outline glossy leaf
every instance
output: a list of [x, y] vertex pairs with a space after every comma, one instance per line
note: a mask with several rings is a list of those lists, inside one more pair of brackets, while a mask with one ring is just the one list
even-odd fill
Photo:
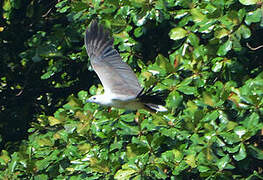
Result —
[[131, 169], [121, 169], [118, 171], [117, 172], [114, 177], [114, 178], [119, 180], [128, 179], [136, 173], [136, 171], [135, 170], [130, 168]]
[[223, 56], [227, 54], [227, 52], [231, 50], [232, 46], [232, 41], [231, 40], [227, 40], [224, 44], [220, 46], [217, 52], [218, 57], [219, 56]]
[[233, 156], [236, 161], [239, 161], [245, 159], [247, 156], [246, 150], [244, 144], [242, 143], [241, 142], [239, 152], [235, 155]]
[[179, 27], [178, 27], [171, 29], [171, 30], [169, 34], [171, 39], [174, 40], [178, 40], [183, 38], [186, 37], [187, 33], [188, 32], [184, 29]]
[[247, 25], [250, 25], [252, 23], [260, 22], [260, 21], [262, 17], [262, 11], [259, 9], [255, 10], [257, 11], [248, 12], [248, 14], [246, 16], [245, 21]]
[[259, 1], [257, 0], [240, 0], [238, 1], [244, 5], [252, 5], [257, 3]]

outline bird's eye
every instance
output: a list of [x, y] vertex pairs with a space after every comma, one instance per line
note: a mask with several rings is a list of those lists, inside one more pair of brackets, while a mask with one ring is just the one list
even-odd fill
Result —
[[93, 100], [96, 100], [96, 97], [93, 97]]

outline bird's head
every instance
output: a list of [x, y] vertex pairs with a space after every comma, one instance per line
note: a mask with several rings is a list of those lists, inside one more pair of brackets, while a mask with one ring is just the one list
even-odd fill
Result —
[[106, 98], [101, 95], [93, 95], [95, 96], [91, 96], [86, 102], [93, 103], [95, 103], [103, 105], [104, 103], [103, 104], [104, 100], [104, 98]]

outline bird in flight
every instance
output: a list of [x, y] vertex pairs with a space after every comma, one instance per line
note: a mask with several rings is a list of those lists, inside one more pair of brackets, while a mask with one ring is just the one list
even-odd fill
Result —
[[117, 51], [113, 46], [113, 38], [109, 34], [108, 30], [104, 30], [103, 26], [97, 23], [97, 21], [92, 21], [90, 27], [87, 28], [85, 35], [85, 44], [86, 50], [91, 62], [92, 67], [98, 76], [104, 88], [104, 94], [91, 96], [87, 101], [88, 102], [96, 103], [101, 105], [114, 107], [122, 109], [131, 110], [145, 109], [151, 112], [161, 111], [159, 112], [168, 111], [165, 107], [161, 105], [164, 101], [160, 93], [149, 92], [153, 89], [152, 88], [144, 94], [143, 90], [145, 90], [141, 87], [135, 74], [128, 64], [124, 62]]

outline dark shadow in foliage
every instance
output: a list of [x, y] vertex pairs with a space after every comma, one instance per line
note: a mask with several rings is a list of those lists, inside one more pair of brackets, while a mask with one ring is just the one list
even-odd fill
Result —
[[[59, 26], [62, 33], [74, 34], [71, 29], [67, 27], [68, 23], [66, 14], [57, 13], [55, 6], [56, 2], [50, 0], [38, 2], [22, 1], [16, 8], [12, 7], [10, 11], [8, 23], [6, 19], [0, 18], [1, 26], [4, 26], [4, 31], [0, 33], [0, 53], [2, 58], [0, 62], [1, 83], [7, 84], [1, 90], [0, 106], [1, 104], [0, 123], [0, 128], [1, 136], [0, 149], [4, 148], [14, 153], [15, 149], [12, 144], [6, 145], [7, 142], [15, 142], [27, 138], [27, 132], [31, 122], [35, 121], [40, 114], [52, 115], [58, 107], [64, 104], [68, 96], [76, 93], [83, 89], [87, 90], [94, 83], [90, 80], [96, 75], [88, 71], [87, 66], [87, 62], [83, 62], [79, 60], [73, 61], [67, 58], [67, 54], [63, 54], [64, 58], [56, 57], [51, 57], [54, 61], [63, 64], [61, 72], [56, 73], [50, 79], [41, 79], [41, 77], [48, 67], [50, 66], [48, 62], [49, 58], [41, 57], [40, 62], [33, 62], [32, 58], [37, 47], [33, 47], [28, 44], [29, 39], [39, 31], [45, 32], [47, 36], [43, 37], [43, 41], [52, 40], [48, 39], [48, 35], [53, 36], [55, 32], [54, 27], [55, 24]], [[68, 48], [72, 49], [77, 52], [81, 49], [83, 45], [82, 40], [78, 43], [72, 42]], [[69, 87], [54, 87], [52, 81], [57, 82], [62, 84], [68, 81], [74, 81]], [[22, 66], [20, 54], [26, 51], [31, 52], [26, 59], [27, 63]], [[3, 17], [4, 11], [1, 7], [0, 12], [1, 17]], [[62, 78], [62, 74], [66, 72], [68, 77]], [[62, 39], [61, 43], [65, 43], [66, 39]], [[3, 8], [3, 0], [0, 4]], [[82, 39], [82, 37], [73, 37], [75, 38]], [[71, 53], [72, 51], [64, 53]], [[40, 43], [39, 47], [42, 47]]]
[[174, 42], [174, 41], [170, 39], [169, 35], [168, 35], [171, 28], [170, 22], [166, 21], [165, 21], [160, 24], [156, 28], [155, 22], [151, 21], [149, 21], [143, 28], [143, 35], [138, 38], [132, 37], [141, 43], [134, 48], [142, 55], [142, 59], [145, 61], [152, 60], [159, 54], [161, 54], [167, 57], [169, 56], [169, 52], [173, 46]]

